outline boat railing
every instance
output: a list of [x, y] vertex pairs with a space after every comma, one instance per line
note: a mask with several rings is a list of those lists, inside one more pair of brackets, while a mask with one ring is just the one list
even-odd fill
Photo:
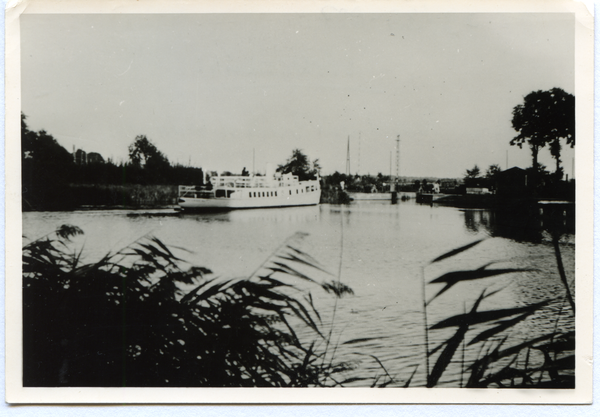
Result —
[[209, 198], [213, 196], [213, 191], [207, 190], [200, 186], [190, 186], [180, 185], [178, 188], [178, 193], [179, 197], [198, 198]]
[[278, 187], [293, 186], [298, 184], [298, 176], [287, 176], [280, 178], [272, 178], [255, 176], [253, 177], [243, 177], [237, 176], [219, 177], [211, 177], [211, 184], [216, 188], [271, 188]]

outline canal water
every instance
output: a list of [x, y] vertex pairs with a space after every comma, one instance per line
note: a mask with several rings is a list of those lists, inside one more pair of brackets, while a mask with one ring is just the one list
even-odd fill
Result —
[[[425, 382], [423, 284], [451, 271], [476, 269], [486, 265], [490, 268], [522, 268], [528, 271], [457, 284], [431, 302], [427, 308], [427, 325], [469, 310], [483, 291], [500, 291], [482, 302], [479, 310], [519, 307], [549, 299], [555, 300], [509, 332], [506, 347], [555, 328], [561, 331], [573, 330], [574, 322], [564, 298], [565, 291], [557, 271], [554, 250], [547, 235], [523, 233], [523, 225], [515, 218], [520, 233], [513, 234], [515, 227], [488, 210], [464, 210], [448, 207], [420, 205], [409, 199], [394, 206], [385, 201], [360, 201], [347, 206], [329, 205], [275, 209], [259, 209], [203, 214], [180, 214], [170, 210], [108, 210], [61, 212], [28, 212], [23, 214], [23, 243], [51, 234], [59, 225], [68, 224], [79, 226], [85, 234], [74, 239], [73, 247], [82, 248], [84, 261], [96, 261], [108, 252], [116, 252], [147, 236], [155, 236], [170, 246], [185, 248], [176, 253], [193, 264], [210, 268], [218, 277], [248, 277], [287, 243], [311, 255], [329, 274], [313, 270], [311, 276], [318, 281], [339, 280], [351, 288], [355, 294], [345, 296], [337, 301], [318, 287], [309, 287], [323, 321], [323, 328], [332, 335], [328, 351], [334, 360], [350, 363], [356, 369], [337, 379], [369, 377], [356, 380], [351, 386], [370, 386], [377, 375], [389, 374], [396, 382], [391, 386], [402, 386], [417, 368], [410, 386], [423, 386]], [[461, 387], [461, 368], [483, 352], [479, 343], [460, 352], [441, 379], [440, 386]], [[572, 235], [563, 236], [560, 248], [568, 279], [574, 288], [575, 250]], [[429, 331], [428, 345], [431, 350], [453, 334], [455, 328]], [[432, 264], [432, 260], [444, 253], [480, 239], [485, 239], [469, 250]], [[428, 301], [442, 288], [442, 284], [426, 284], [425, 291]], [[429, 366], [431, 370], [437, 355], [432, 355]], [[305, 282], [298, 279], [296, 283], [304, 287]]]

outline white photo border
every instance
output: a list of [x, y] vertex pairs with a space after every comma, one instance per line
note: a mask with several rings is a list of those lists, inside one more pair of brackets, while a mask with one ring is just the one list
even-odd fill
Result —
[[[592, 402], [593, 338], [593, 290], [593, 227], [594, 159], [593, 124], [593, 18], [582, 3], [570, 1], [514, 1], [496, 2], [474, 1], [311, 1], [137, 1], [131, 0], [109, 1], [38, 1], [33, 0], [8, 3], [6, 11], [5, 95], [6, 99], [5, 136], [5, 197], [6, 219], [5, 224], [6, 264], [5, 279], [6, 401], [13, 404], [124, 404], [410, 404], [583, 404]], [[543, 12], [574, 13], [576, 17], [576, 70], [575, 95], [577, 99], [577, 130], [580, 138], [576, 147], [577, 173], [576, 295], [578, 309], [576, 319], [576, 388], [559, 390], [531, 389], [487, 389], [421, 388], [399, 389], [339, 388], [261, 388], [240, 389], [215, 388], [22, 388], [21, 255], [22, 224], [21, 215], [20, 140], [20, 107], [19, 18], [22, 14], [83, 13], [263, 13], [277, 12], [296, 13], [413, 13], [502, 12], [525, 13]]]

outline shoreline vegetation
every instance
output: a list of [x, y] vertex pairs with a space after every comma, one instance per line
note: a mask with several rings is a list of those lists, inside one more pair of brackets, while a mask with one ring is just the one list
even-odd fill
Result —
[[[421, 268], [424, 340], [422, 360], [410, 367], [401, 375], [391, 375], [376, 353], [368, 349], [371, 342], [387, 336], [360, 337], [335, 343], [351, 346], [358, 352], [363, 348], [367, 349], [358, 362], [336, 357], [337, 346], [330, 340], [335, 323], [325, 324], [313, 302], [313, 292], [323, 291], [335, 298], [353, 297], [353, 290], [327, 271], [309, 254], [298, 249], [298, 244], [306, 235], [298, 232], [288, 239], [250, 276], [237, 279], [217, 278], [206, 268], [187, 264], [176, 256], [175, 251], [156, 238], [144, 238], [95, 262], [84, 263], [81, 249], [71, 249], [71, 238], [84, 232], [75, 226], [63, 225], [51, 234], [23, 246], [23, 368], [24, 386], [35, 387], [169, 387], [194, 386], [217, 387], [338, 387], [362, 385], [368, 387], [410, 387], [416, 372], [422, 373], [425, 387], [448, 386], [443, 377], [447, 369], [459, 367], [460, 381], [454, 381], [452, 386], [472, 388], [573, 388], [575, 382], [574, 331], [563, 331], [562, 320], [575, 317], [573, 282], [562, 267], [559, 240], [563, 230], [551, 228], [558, 271], [565, 291], [554, 298], [527, 305], [510, 305], [484, 310], [485, 300], [504, 290], [493, 286], [493, 278], [509, 274], [536, 273], [531, 269], [501, 267], [492, 262], [473, 270], [451, 270], [431, 280], [426, 279], [426, 269], [433, 264], [443, 265], [450, 258], [468, 255], [470, 249], [486, 241], [479, 240], [444, 253]], [[486, 280], [491, 283], [475, 300], [456, 298], [466, 312], [432, 323], [428, 323], [428, 312], [438, 296], [475, 280]], [[555, 318], [554, 328], [532, 338], [513, 337], [512, 329], [535, 318], [537, 313]], [[431, 332], [443, 332], [445, 340], [435, 346], [430, 345]], [[475, 349], [479, 352], [474, 360], [465, 359], [466, 349]]]
[[[84, 208], [163, 208], [177, 205], [179, 185], [203, 186], [215, 175], [227, 176], [235, 175], [228, 171], [220, 173], [213, 171], [204, 173], [203, 168], [174, 164], [144, 135], [138, 135], [128, 147], [129, 160], [116, 163], [110, 159], [106, 160], [100, 154], [76, 149], [71, 153], [61, 146], [52, 135], [43, 130], [36, 132], [29, 130], [25, 115], [21, 114], [22, 211], [43, 211], [72, 210]], [[408, 177], [396, 178], [389, 175], [366, 175], [334, 173], [320, 177], [321, 168], [318, 158], [312, 161], [299, 149], [294, 149], [290, 158], [276, 169], [278, 173], [296, 175], [301, 181], [321, 178], [321, 203], [348, 204], [352, 199], [349, 193], [384, 194], [394, 189], [400, 192], [415, 192], [419, 194], [447, 194], [438, 203], [459, 207], [491, 208], [519, 202], [529, 205], [533, 200], [546, 199], [574, 201], [575, 191], [575, 180], [563, 180], [563, 169], [560, 165], [560, 140], [565, 137], [568, 145], [574, 147], [574, 130], [570, 123], [571, 97], [566, 95], [562, 117], [569, 122], [560, 130], [542, 137], [520, 125], [522, 116], [516, 117], [525, 109], [518, 105], [514, 110], [513, 128], [522, 134], [511, 141], [511, 145], [529, 144], [533, 154], [533, 167], [526, 169], [515, 167], [503, 171], [498, 165], [493, 165], [483, 174], [477, 165], [467, 170], [464, 178], [418, 178]], [[537, 161], [538, 151], [546, 145], [550, 146], [556, 161], [556, 170], [553, 174]], [[251, 174], [244, 167], [241, 172], [242, 176]], [[550, 94], [562, 94], [561, 90], [553, 89]]]
[[[32, 203], [27, 194], [23, 194], [22, 211], [65, 211], [87, 209], [150, 209], [173, 208], [177, 207], [178, 193], [178, 185], [126, 184], [103, 184], [75, 183], [52, 188], [53, 196], [42, 199], [34, 198]], [[404, 185], [399, 192], [404, 194], [403, 200], [408, 198], [406, 193], [417, 193], [417, 203], [442, 205], [459, 208], [499, 209], [519, 209], [537, 204], [537, 200], [545, 197], [523, 196], [499, 196], [495, 194], [464, 194], [454, 189], [447, 190], [439, 194], [425, 194], [421, 197], [414, 185]], [[365, 199], [367, 195], [372, 195], [380, 200], [385, 200], [384, 196], [389, 196], [389, 191], [372, 191], [364, 188], [344, 189], [339, 185], [332, 184], [329, 176], [322, 178], [320, 204], [350, 204], [353, 200], [353, 193], [360, 193]], [[574, 202], [575, 183], [563, 185], [563, 191], [559, 193], [546, 194], [546, 199]]]

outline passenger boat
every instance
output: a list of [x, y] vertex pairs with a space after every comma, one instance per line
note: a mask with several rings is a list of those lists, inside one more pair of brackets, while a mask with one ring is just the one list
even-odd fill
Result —
[[321, 190], [318, 178], [314, 180], [299, 181], [298, 177], [291, 174], [273, 174], [266, 176], [220, 176], [212, 177], [210, 181], [211, 185], [207, 187], [189, 186], [179, 186], [179, 194], [178, 203], [180, 208], [184, 210], [223, 210], [249, 208], [259, 208], [316, 205], [320, 200]]

